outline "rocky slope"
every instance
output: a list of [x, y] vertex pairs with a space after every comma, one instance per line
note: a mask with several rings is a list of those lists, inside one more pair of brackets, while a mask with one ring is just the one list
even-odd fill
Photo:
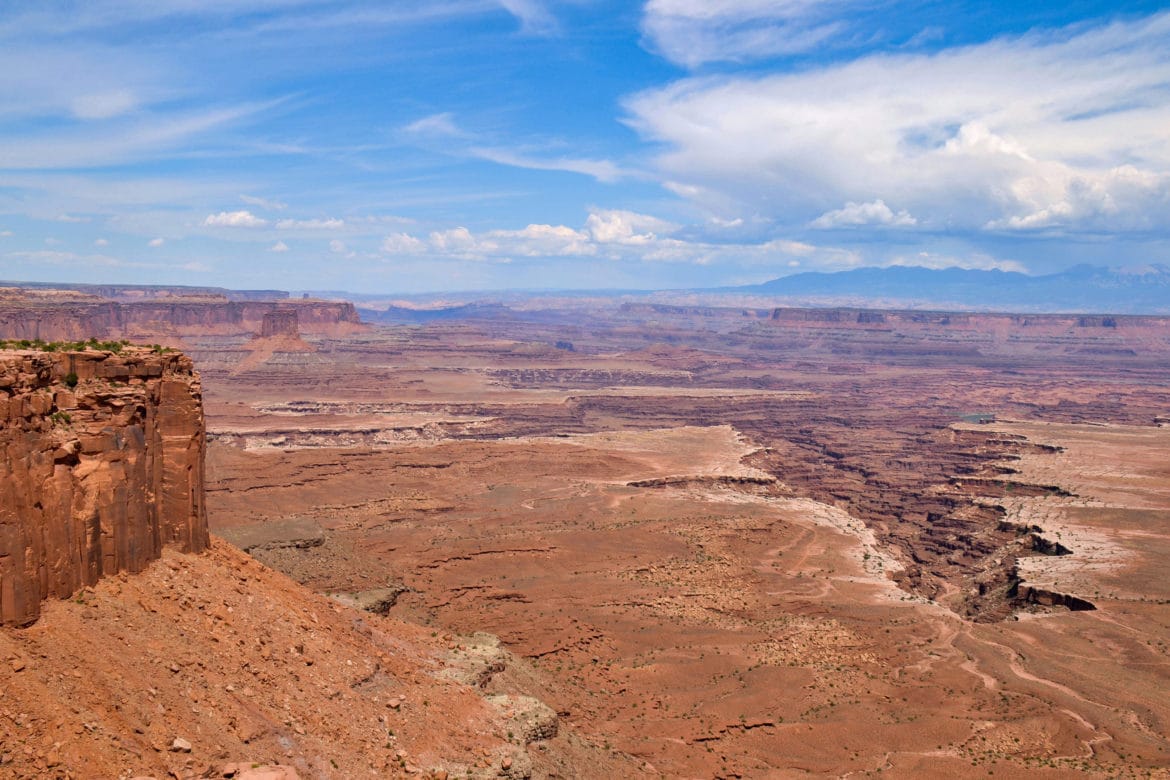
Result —
[[[202, 555], [183, 555], [169, 549], [139, 575], [110, 577], [80, 591], [74, 599], [46, 604], [42, 618], [26, 630], [0, 629], [0, 777], [27, 780], [50, 778], [235, 778], [239, 780], [345, 780], [361, 777], [471, 778], [475, 780], [539, 777], [609, 778], [639, 776], [642, 763], [590, 744], [562, 725], [548, 708], [517, 695], [509, 680], [528, 666], [482, 636], [465, 638], [347, 607], [309, 591], [213, 536], [212, 546]], [[259, 772], [276, 764], [287, 768], [283, 774]]]
[[66, 598], [103, 577], [122, 571], [139, 572], [169, 544], [183, 551], [202, 551], [208, 544], [203, 482], [204, 438], [200, 380], [189, 359], [181, 354], [133, 348], [119, 351], [91, 350], [66, 352], [0, 351], [0, 625], [25, 625], [37, 620], [43, 599]]

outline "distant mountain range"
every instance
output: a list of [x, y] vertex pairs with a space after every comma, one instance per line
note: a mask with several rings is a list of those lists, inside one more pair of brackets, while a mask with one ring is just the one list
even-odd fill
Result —
[[996, 270], [938, 269], [899, 266], [880, 268], [869, 267], [833, 273], [809, 272], [780, 278], [756, 285], [720, 289], [725, 293], [760, 294], [812, 301], [871, 303], [885, 305], [956, 307], [984, 310], [1121, 313], [1170, 313], [1170, 267], [1160, 263], [1136, 268], [1112, 269], [1086, 265], [1079, 265], [1058, 273], [1036, 276]]

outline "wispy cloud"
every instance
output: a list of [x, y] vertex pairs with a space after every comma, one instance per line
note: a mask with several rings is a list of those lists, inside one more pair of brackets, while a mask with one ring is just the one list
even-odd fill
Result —
[[454, 116], [451, 112], [442, 112], [420, 118], [406, 125], [403, 129], [406, 133], [429, 138], [438, 137], [462, 137], [466, 135], [455, 123]]
[[611, 183], [632, 175], [610, 160], [567, 157], [555, 157], [543, 158], [530, 156], [504, 149], [481, 147], [474, 147], [468, 150], [471, 156], [499, 164], [526, 169], [550, 171], [563, 171], [585, 175], [606, 183]]
[[809, 51], [848, 28], [842, 12], [852, 6], [861, 6], [865, 3], [858, 0], [695, 0], [650, 0], [645, 4], [642, 28], [649, 47], [673, 62], [692, 68], [713, 61], [731, 61], [740, 62], [778, 55]]
[[241, 194], [239, 197], [242, 202], [249, 205], [268, 210], [283, 210], [287, 208], [287, 203], [282, 202], [245, 194]]
[[315, 218], [311, 219], [283, 219], [276, 222], [275, 227], [282, 230], [337, 230], [344, 229], [346, 225], [344, 220], [335, 218]]
[[555, 33], [558, 29], [557, 20], [541, 0], [499, 0], [500, 4], [521, 22], [522, 31], [529, 34], [544, 35]]
[[71, 106], [74, 116], [83, 119], [108, 119], [129, 112], [139, 105], [139, 99], [129, 89], [120, 89], [112, 91], [90, 94], [82, 94], [73, 99]]
[[247, 120], [284, 102], [277, 100], [218, 108], [212, 108], [158, 116], [139, 116], [104, 128], [99, 132], [73, 127], [55, 131], [41, 131], [34, 134], [0, 136], [4, 143], [0, 148], [0, 169], [29, 169], [56, 170], [100, 167], [189, 155], [194, 151], [193, 147], [204, 134]]

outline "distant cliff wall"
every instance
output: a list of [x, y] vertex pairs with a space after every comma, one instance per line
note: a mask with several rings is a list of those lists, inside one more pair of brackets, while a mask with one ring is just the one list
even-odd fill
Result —
[[260, 336], [264, 338], [283, 336], [300, 337], [298, 314], [295, 309], [282, 308], [266, 313], [263, 318]]
[[340, 335], [364, 329], [359, 316], [352, 303], [321, 301], [190, 301], [98, 302], [82, 301], [58, 302], [6, 299], [0, 301], [0, 338], [18, 339], [67, 340], [133, 338], [149, 334], [172, 333], [178, 336], [208, 334], [233, 335], [255, 335], [262, 331], [265, 316], [277, 310], [294, 311], [301, 332], [312, 334]]
[[204, 501], [204, 432], [200, 380], [186, 355], [130, 348], [119, 354], [101, 351], [55, 353], [0, 350], [0, 625], [26, 625], [37, 619], [42, 601], [50, 597], [67, 598], [80, 588], [119, 571], [139, 572], [169, 544], [190, 552], [202, 551], [209, 544]]

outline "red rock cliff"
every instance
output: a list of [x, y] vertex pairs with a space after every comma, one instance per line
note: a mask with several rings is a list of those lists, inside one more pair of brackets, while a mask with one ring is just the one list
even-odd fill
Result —
[[147, 301], [140, 302], [51, 301], [12, 294], [6, 297], [0, 295], [0, 338], [58, 340], [137, 338], [150, 334], [171, 333], [178, 335], [254, 335], [261, 332], [265, 316], [275, 311], [294, 312], [301, 332], [313, 334], [338, 335], [361, 331], [364, 327], [352, 303], [308, 300], [282, 301]]
[[84, 586], [119, 571], [139, 572], [169, 544], [190, 552], [203, 551], [209, 543], [204, 502], [204, 432], [200, 380], [189, 359], [180, 353], [157, 354], [145, 349], [129, 348], [119, 354], [101, 351], [70, 352], [0, 351], [0, 624], [25, 625], [37, 620], [41, 601], [50, 597], [67, 598]]

